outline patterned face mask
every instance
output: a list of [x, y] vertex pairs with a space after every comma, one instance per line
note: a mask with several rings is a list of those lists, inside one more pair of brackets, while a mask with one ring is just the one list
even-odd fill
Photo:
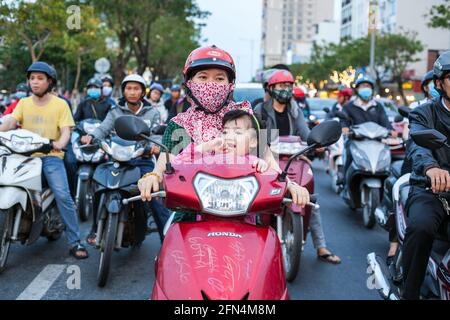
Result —
[[281, 104], [286, 104], [292, 99], [293, 95], [293, 89], [289, 89], [281, 90], [272, 89], [270, 92], [270, 95]]
[[217, 112], [225, 103], [230, 93], [234, 88], [234, 84], [220, 84], [213, 82], [201, 83], [197, 83], [191, 80], [189, 80], [186, 85], [191, 91], [192, 95], [196, 98], [203, 108], [212, 113]]

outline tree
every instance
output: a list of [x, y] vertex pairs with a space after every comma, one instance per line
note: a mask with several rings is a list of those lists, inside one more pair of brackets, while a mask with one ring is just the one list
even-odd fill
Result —
[[5, 37], [14, 40], [15, 42], [20, 41], [26, 45], [32, 61], [34, 62], [40, 59], [50, 42], [60, 37], [65, 27], [66, 15], [66, 7], [64, 1], [60, 0], [38, 0], [31, 2], [22, 0], [18, 1], [12, 1], [0, 0], [0, 24], [2, 27], [2, 32]]
[[430, 17], [430, 22], [429, 20], [428, 26], [432, 27], [433, 28], [439, 28], [450, 29], [450, 0], [444, 0], [445, 3], [437, 5], [432, 6], [429, 13]]

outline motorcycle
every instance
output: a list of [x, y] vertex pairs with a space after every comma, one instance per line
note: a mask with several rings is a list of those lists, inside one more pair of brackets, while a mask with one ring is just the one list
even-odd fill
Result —
[[[344, 177], [346, 183], [341, 195], [352, 210], [362, 207], [364, 226], [371, 229], [375, 224], [375, 210], [381, 202], [381, 193], [384, 180], [390, 175], [391, 155], [390, 149], [385, 140], [389, 135], [390, 131], [373, 122], [367, 122], [361, 124], [352, 126], [348, 135], [348, 139], [350, 139], [349, 151], [352, 156], [352, 162]], [[343, 112], [337, 112], [339, 118], [348, 118]]]
[[[276, 216], [277, 220], [276, 225], [282, 225], [282, 233], [280, 239], [283, 255], [283, 259], [286, 277], [287, 282], [294, 281], [300, 268], [301, 256], [306, 241], [311, 213], [311, 207], [301, 208], [293, 205], [290, 207], [286, 207], [282, 214]], [[289, 158], [307, 147], [307, 145], [302, 144], [300, 137], [296, 136], [281, 136], [271, 146], [271, 151], [278, 157], [280, 168], [286, 167]], [[310, 194], [314, 194], [314, 186], [313, 173], [309, 163], [300, 157], [294, 160], [289, 168], [288, 173], [289, 179], [308, 189]], [[316, 205], [317, 209], [320, 206]]]
[[143, 142], [126, 141], [115, 135], [100, 142], [96, 141], [110, 158], [108, 162], [98, 165], [93, 176], [95, 196], [98, 200], [97, 219], [96, 246], [100, 251], [100, 257], [97, 281], [99, 287], [105, 287], [110, 271], [113, 251], [132, 246], [139, 246], [145, 237], [147, 228], [143, 210], [138, 210], [134, 204], [123, 205], [122, 200], [137, 193], [137, 183], [141, 176], [140, 168], [127, 164], [131, 160], [139, 158], [145, 153], [147, 144]]
[[72, 144], [73, 152], [78, 162], [79, 166], [77, 173], [77, 183], [75, 199], [75, 203], [77, 207], [79, 215], [81, 221], [87, 221], [94, 211], [93, 186], [92, 178], [97, 165], [105, 160], [105, 151], [98, 145], [83, 145], [81, 142], [81, 137], [88, 134], [92, 134], [99, 125], [100, 127], [101, 121], [94, 119], [87, 119], [78, 123], [72, 136]]
[[31, 157], [33, 153], [42, 152], [47, 153], [52, 149], [51, 142], [30, 131], [19, 129], [0, 133], [0, 161], [1, 165], [0, 184], [0, 273], [5, 270], [11, 243], [19, 242], [23, 244], [30, 245], [36, 242], [40, 236], [46, 237], [49, 241], [59, 240], [64, 229], [56, 204], [54, 195], [49, 188], [42, 186], [42, 160], [38, 157]]
[[[326, 122], [313, 129], [308, 139], [308, 147], [290, 157], [285, 169], [281, 174], [271, 171], [261, 174], [256, 172], [249, 162], [239, 158], [231, 164], [224, 164], [222, 155], [207, 156], [203, 164], [180, 162], [168, 163], [164, 175], [164, 191], [154, 195], [164, 197], [166, 208], [192, 213], [198, 218], [196, 222], [176, 222], [169, 227], [155, 266], [156, 278], [152, 294], [152, 300], [213, 300], [217, 299], [250, 300], [276, 300], [289, 298], [284, 272], [282, 251], [280, 240], [283, 234], [280, 222], [276, 231], [268, 224], [256, 225], [247, 223], [245, 218], [251, 215], [281, 215], [286, 206], [292, 203], [291, 199], [284, 198], [287, 186], [286, 176], [293, 161], [301, 155], [316, 148], [329, 145], [337, 141], [340, 135], [340, 126], [335, 122]], [[122, 117], [116, 121], [116, 132], [123, 138], [129, 140], [149, 139], [149, 129], [138, 118]], [[130, 199], [126, 199], [125, 203], [142, 199], [138, 196]], [[168, 149], [163, 146], [168, 157]]]
[[[396, 182], [393, 189], [396, 226], [398, 232], [399, 248], [392, 263], [388, 266], [384, 263], [380, 257], [373, 252], [367, 255], [367, 259], [368, 267], [367, 271], [370, 276], [369, 288], [377, 290], [382, 298], [388, 300], [400, 300], [403, 283], [402, 254], [407, 224], [407, 213], [405, 209], [406, 200], [408, 196], [409, 188], [408, 184], [409, 178], [409, 174], [404, 176]], [[425, 279], [422, 285], [421, 292], [422, 297], [432, 299], [450, 300], [450, 223], [447, 217], [440, 229], [434, 241], [431, 254], [429, 258]], [[411, 136], [415, 143], [429, 149], [436, 150], [444, 147], [449, 148], [446, 137], [432, 129], [414, 133]], [[448, 214], [450, 214], [450, 209], [447, 202], [448, 193], [435, 195], [442, 203]]]

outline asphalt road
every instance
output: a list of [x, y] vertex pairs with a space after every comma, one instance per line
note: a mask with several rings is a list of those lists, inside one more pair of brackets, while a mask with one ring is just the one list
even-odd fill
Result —
[[[31, 299], [56, 300], [74, 299], [87, 300], [105, 299], [118, 300], [128, 299], [141, 300], [150, 298], [154, 277], [154, 260], [160, 246], [158, 234], [150, 234], [140, 249], [125, 249], [113, 255], [113, 263], [108, 282], [105, 288], [98, 288], [96, 284], [97, 271], [99, 259], [99, 252], [93, 248], [89, 249], [90, 259], [79, 261], [69, 256], [67, 247], [63, 238], [56, 242], [51, 243], [42, 238], [34, 245], [27, 247], [17, 244], [13, 244], [8, 261], [8, 268], [0, 277], [0, 300]], [[388, 246], [388, 234], [377, 226], [372, 230], [368, 230], [363, 226], [361, 214], [350, 210], [343, 201], [330, 189], [330, 178], [325, 172], [323, 162], [315, 162], [316, 191], [319, 195], [323, 223], [328, 247], [342, 258], [342, 264], [334, 265], [320, 261], [317, 257], [309, 236], [302, 258], [301, 269], [296, 280], [288, 286], [292, 299], [321, 300], [338, 300], [342, 299], [359, 300], [379, 299], [378, 293], [367, 289], [366, 256], [369, 252], [376, 251], [384, 257]], [[85, 222], [82, 226], [83, 240], [88, 233], [90, 224]]]

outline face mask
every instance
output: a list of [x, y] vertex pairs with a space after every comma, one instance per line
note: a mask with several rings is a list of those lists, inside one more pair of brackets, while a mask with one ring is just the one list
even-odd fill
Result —
[[87, 95], [91, 98], [96, 99], [100, 98], [102, 91], [101, 93], [101, 89], [95, 88], [91, 88], [87, 90]]
[[103, 96], [108, 97], [112, 94], [113, 88], [111, 87], [103, 87], [102, 92]]
[[201, 83], [197, 83], [191, 80], [189, 80], [186, 85], [190, 90], [192, 94], [205, 109], [213, 113], [218, 111], [224, 104], [230, 93], [234, 88], [234, 84], [218, 84], [214, 82]]
[[21, 99], [27, 97], [27, 93], [25, 92], [16, 92], [15, 96], [17, 97], [15, 98]]
[[439, 98], [440, 96], [440, 94], [437, 90], [433, 82], [431, 82], [428, 84], [429, 92], [428, 90], [429, 95], [433, 96], [431, 97], [434, 98]]
[[282, 90], [278, 90], [274, 89], [270, 91], [271, 96], [280, 103], [282, 104], [286, 104], [292, 99], [293, 95], [293, 91], [292, 89]]
[[373, 90], [370, 88], [363, 88], [359, 90], [358, 89], [358, 93], [361, 98], [365, 101], [369, 101], [373, 94]]

